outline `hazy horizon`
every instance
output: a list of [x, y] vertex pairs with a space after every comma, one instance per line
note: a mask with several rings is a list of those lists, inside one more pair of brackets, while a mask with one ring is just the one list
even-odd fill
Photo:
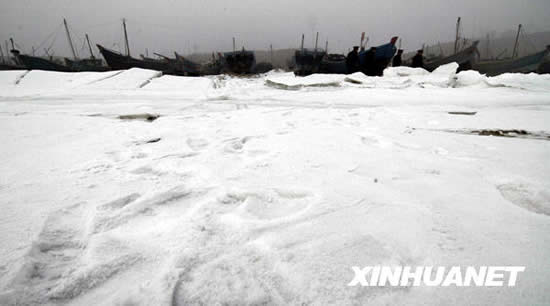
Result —
[[160, 0], [153, 3], [124, 0], [114, 1], [100, 0], [96, 1], [64, 0], [43, 1], [35, 0], [10, 1], [0, 0], [0, 38], [4, 49], [4, 41], [12, 37], [24, 52], [30, 53], [33, 47], [38, 49], [37, 54], [44, 54], [43, 48], [50, 48], [58, 56], [69, 56], [70, 52], [62, 25], [63, 18], [67, 18], [75, 48], [82, 58], [89, 54], [84, 44], [84, 33], [88, 33], [93, 44], [98, 43], [116, 50], [123, 50], [122, 18], [126, 18], [132, 55], [137, 56], [148, 48], [150, 56], [155, 52], [171, 55], [175, 51], [182, 53], [224, 51], [232, 50], [232, 37], [236, 38], [238, 48], [265, 50], [272, 44], [274, 49], [295, 48], [299, 46], [302, 32], [306, 35], [306, 46], [313, 46], [316, 32], [320, 32], [319, 46], [324, 48], [327, 39], [330, 51], [340, 53], [359, 43], [360, 33], [365, 31], [370, 38], [369, 45], [385, 43], [393, 36], [401, 36], [403, 48], [410, 51], [421, 47], [423, 43], [429, 44], [453, 40], [457, 16], [462, 16], [462, 33], [464, 37], [481, 37], [490, 32], [503, 32], [514, 30], [520, 22], [527, 33], [550, 31], [550, 0], [529, 0], [527, 4], [510, 0], [464, 1], [458, 2], [446, 0], [405, 1], [393, 0], [367, 2], [355, 0], [339, 1], [337, 7], [334, 2], [308, 1], [295, 2], [286, 0], [276, 2], [259, 0], [224, 1], [220, 0], [184, 1]]

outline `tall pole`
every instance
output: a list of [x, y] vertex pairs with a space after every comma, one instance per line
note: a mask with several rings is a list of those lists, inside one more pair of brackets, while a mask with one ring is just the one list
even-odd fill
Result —
[[127, 56], [131, 56], [130, 53], [130, 49], [128, 39], [127, 31], [126, 26], [126, 22], [124, 18], [123, 20], [123, 27], [125, 40], [126, 50], [126, 54]]
[[489, 33], [487, 33], [486, 38], [487, 42], [486, 43], [486, 56], [488, 60], [490, 57], [490, 37]]
[[64, 17], [63, 21], [65, 28], [68, 41], [73, 57], [76, 61], [77, 57], [72, 41], [68, 27], [67, 23], [65, 18]]
[[516, 58], [518, 54], [519, 40], [520, 33], [522, 28], [522, 24], [519, 24], [518, 29], [518, 30], [515, 42], [513, 51], [512, 58]]
[[233, 37], [233, 52], [237, 51], [236, 50], [236, 46], [235, 37]]
[[12, 50], [15, 50], [15, 46], [13, 38], [10, 38], [11, 46], [12, 46]]
[[6, 53], [7, 58], [7, 62], [10, 63], [10, 51], [9, 47], [8, 42], [9, 41], [5, 40], [5, 47], [7, 54]]
[[0, 48], [0, 54], [2, 59], [2, 63], [6, 63], [3, 51], [1, 45]]
[[328, 39], [326, 42], [325, 51], [328, 55]]
[[273, 64], [273, 47], [271, 43], [270, 45], [270, 56], [271, 64]]
[[461, 17], [458, 17], [457, 23], [456, 26], [456, 33], [455, 38], [454, 51], [455, 55], [458, 51], [458, 46], [460, 33], [460, 29]]
[[315, 51], [317, 51], [318, 45], [319, 32], [317, 32], [316, 36], [315, 47]]
[[89, 49], [90, 54], [92, 59], [95, 59], [95, 57], [93, 53], [93, 52], [89, 39], [88, 34], [85, 34], [85, 36]]
[[304, 42], [305, 36], [306, 35], [302, 34], [301, 47], [301, 51], [303, 54], [304, 50]]

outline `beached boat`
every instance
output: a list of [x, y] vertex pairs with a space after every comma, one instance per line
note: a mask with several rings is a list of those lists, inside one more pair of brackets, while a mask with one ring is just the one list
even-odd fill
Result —
[[222, 68], [222, 72], [228, 73], [239, 74], [250, 74], [254, 73], [254, 69], [256, 62], [254, 52], [250, 51], [247, 51], [243, 48], [241, 51], [225, 52], [221, 58]]
[[319, 71], [320, 73], [337, 74], [348, 74], [346, 63], [346, 56], [339, 54], [328, 54], [322, 58]]
[[399, 37], [392, 37], [389, 43], [382, 45], [376, 47], [374, 58], [374, 63], [366, 63], [369, 50], [366, 50], [359, 52], [359, 60], [360, 70], [364, 73], [368, 75], [375, 76], [381, 76], [384, 70], [389, 64], [397, 51], [395, 44]]
[[317, 48], [318, 43], [318, 39], [319, 33], [317, 33], [315, 46], [314, 49], [310, 49], [304, 48], [305, 35], [302, 34], [301, 46], [299, 50], [296, 50], [293, 60], [294, 67], [294, 71], [295, 75], [302, 76], [306, 76], [311, 74], [320, 72], [321, 62], [327, 53], [326, 54], [326, 50], [321, 50]]
[[542, 63], [541, 63], [538, 69], [537, 68], [537, 73], [542, 74], [550, 74], [550, 61], [546, 61]]
[[525, 73], [536, 72], [545, 58], [550, 52], [550, 45], [544, 50], [533, 54], [518, 58], [489, 61], [479, 61], [473, 65], [473, 69], [483, 74], [490, 76], [495, 76], [504, 73]]
[[103, 61], [100, 59], [91, 58], [87, 59], [79, 59], [77, 60], [65, 58], [65, 65], [71, 69], [71, 71], [79, 72], [84, 71], [94, 71], [99, 72], [108, 71], [111, 69], [108, 67], [103, 65]]
[[74, 71], [70, 68], [60, 63], [56, 62], [52, 59], [47, 59], [40, 57], [33, 56], [21, 54], [20, 51], [13, 49], [11, 52], [20, 64], [21, 63], [26, 69], [33, 70], [44, 70], [51, 71], [70, 72]]
[[97, 46], [104, 58], [110, 68], [114, 70], [124, 70], [134, 68], [140, 68], [160, 71], [165, 74], [176, 75], [185, 75], [183, 71], [179, 69], [175, 59], [153, 59], [149, 58], [143, 59], [137, 59], [106, 48], [98, 44]]
[[475, 62], [476, 57], [478, 53], [477, 47], [480, 41], [474, 41], [471, 46], [460, 51], [452, 55], [445, 57], [433, 59], [432, 60], [428, 59], [424, 64], [424, 68], [429, 71], [432, 71], [436, 69], [440, 66], [454, 62], [456, 62], [459, 66], [458, 71], [467, 70], [471, 70]]
[[5, 63], [0, 63], [0, 70], [4, 70], [2, 71], [9, 70], [25, 70], [26, 68], [22, 66], [9, 64]]

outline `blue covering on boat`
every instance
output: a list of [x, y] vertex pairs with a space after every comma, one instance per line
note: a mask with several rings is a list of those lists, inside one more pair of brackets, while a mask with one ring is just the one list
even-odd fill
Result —
[[[397, 49], [394, 44], [390, 43], [389, 43], [376, 47], [375, 59], [378, 60], [389, 60], [394, 56], [397, 51]], [[366, 52], [370, 49], [366, 49], [366, 50], [359, 52], [359, 60], [360, 64], [364, 64], [365, 58], [365, 56]]]

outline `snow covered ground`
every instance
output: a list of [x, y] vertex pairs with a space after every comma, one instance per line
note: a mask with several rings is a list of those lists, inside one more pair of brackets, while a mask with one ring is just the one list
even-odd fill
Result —
[[[456, 74], [453, 63], [432, 72], [403, 68], [386, 70], [384, 77], [321, 75], [298, 78], [289, 73], [273, 72], [254, 78], [215, 77], [199, 78], [160, 76], [156, 71], [138, 70], [98, 73], [75, 73], [0, 71], [0, 305], [210, 305], [214, 304], [373, 305], [546, 305], [550, 304], [550, 94], [550, 76], [510, 75], [488, 78], [471, 71]], [[354, 275], [351, 267], [380, 265], [441, 266], [526, 266], [515, 287], [347, 287]]]

